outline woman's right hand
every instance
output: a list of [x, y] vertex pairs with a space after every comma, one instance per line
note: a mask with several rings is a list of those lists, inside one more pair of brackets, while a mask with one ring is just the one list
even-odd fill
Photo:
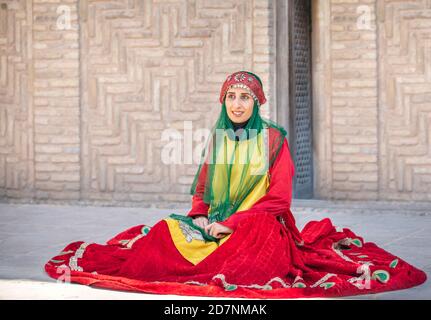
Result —
[[198, 216], [193, 219], [193, 223], [198, 226], [204, 229], [208, 224], [209, 222], [207, 217], [205, 216]]

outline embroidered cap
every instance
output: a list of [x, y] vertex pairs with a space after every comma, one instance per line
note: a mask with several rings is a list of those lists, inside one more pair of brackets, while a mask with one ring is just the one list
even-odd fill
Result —
[[263, 90], [262, 84], [260, 80], [257, 76], [250, 72], [244, 71], [240, 71], [232, 74], [228, 76], [223, 85], [220, 94], [220, 103], [223, 103], [227, 92], [229, 88], [242, 88], [248, 91], [249, 93], [258, 104], [259, 106], [265, 104], [266, 100]]

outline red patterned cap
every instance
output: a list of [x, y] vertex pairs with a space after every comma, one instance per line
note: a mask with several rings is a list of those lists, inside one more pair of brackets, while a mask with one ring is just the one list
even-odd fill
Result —
[[229, 88], [242, 88], [248, 90], [253, 99], [258, 102], [258, 105], [263, 105], [266, 101], [266, 100], [261, 83], [257, 76], [252, 73], [245, 71], [240, 71], [232, 74], [228, 76], [223, 85], [220, 94], [220, 103], [224, 103], [225, 96]]

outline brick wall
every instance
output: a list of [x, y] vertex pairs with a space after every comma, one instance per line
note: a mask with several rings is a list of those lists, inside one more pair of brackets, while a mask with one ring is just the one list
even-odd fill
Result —
[[33, 27], [32, 54], [33, 76], [33, 95], [34, 113], [33, 117], [34, 153], [34, 174], [35, 178], [34, 191], [34, 199], [63, 200], [76, 200], [80, 198], [80, 136], [79, 77], [79, 30], [76, 1], [64, 0], [52, 1], [34, 0], [32, 13]]
[[[347, 2], [334, 0], [331, 4], [331, 24], [330, 29], [331, 43], [332, 77], [331, 82], [332, 88], [331, 93], [332, 133], [332, 161], [333, 181], [332, 190], [334, 198], [363, 199], [375, 199], [378, 187], [377, 148], [377, 89], [376, 72], [377, 66], [376, 25], [374, 5], [368, 1]], [[368, 10], [369, 19], [362, 29], [358, 28], [360, 23], [357, 10], [362, 6], [364, 10]]]
[[[32, 0], [0, 0], [0, 198], [7, 201], [130, 205], [145, 206], [183, 203], [187, 207], [190, 203], [189, 190], [197, 165], [182, 159], [182, 163], [166, 165], [161, 162], [161, 153], [165, 143], [160, 139], [165, 129], [177, 129], [182, 136], [186, 124], [194, 128], [211, 128], [218, 114], [218, 93], [222, 82], [232, 70], [246, 69], [256, 72], [263, 80], [268, 102], [262, 109], [263, 115], [275, 119], [276, 109], [273, 90], [277, 68], [275, 64], [275, 1], [262, 0], [196, 1], [158, 1]], [[431, 201], [430, 94], [431, 83], [430, 66], [431, 3], [427, 1], [313, 0], [313, 110], [316, 197], [329, 199], [392, 200]]]
[[430, 101], [431, 76], [429, 65], [431, 65], [429, 36], [431, 29], [431, 2], [421, 1], [328, 0], [315, 2], [313, 10], [314, 47], [313, 68], [315, 124], [316, 164], [316, 192], [318, 197], [338, 199], [395, 200], [431, 200], [431, 156], [429, 133], [431, 116]]
[[2, 198], [17, 201], [117, 204], [145, 206], [181, 202], [190, 204], [189, 189], [197, 167], [195, 163], [161, 164], [161, 151], [166, 142], [160, 141], [164, 129], [178, 129], [182, 135], [186, 121], [191, 121], [194, 130], [201, 128], [211, 128], [219, 112], [218, 96], [221, 85], [228, 73], [243, 69], [254, 71], [260, 76], [265, 85], [268, 102], [262, 109], [263, 115], [269, 117], [274, 110], [272, 86], [274, 70], [272, 3], [266, 0], [194, 1], [142, 1], [13, 0], [1, 2], [1, 15], [7, 17], [0, 26], [1, 79], [0, 134], [0, 190]]

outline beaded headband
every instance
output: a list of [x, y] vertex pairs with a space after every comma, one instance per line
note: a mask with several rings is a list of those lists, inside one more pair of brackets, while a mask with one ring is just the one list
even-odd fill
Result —
[[265, 103], [266, 99], [263, 90], [260, 80], [253, 74], [249, 72], [245, 71], [240, 71], [228, 76], [223, 85], [221, 90], [220, 97], [220, 103], [223, 103], [227, 92], [229, 88], [242, 88], [248, 91], [248, 92], [258, 104], [259, 106]]

